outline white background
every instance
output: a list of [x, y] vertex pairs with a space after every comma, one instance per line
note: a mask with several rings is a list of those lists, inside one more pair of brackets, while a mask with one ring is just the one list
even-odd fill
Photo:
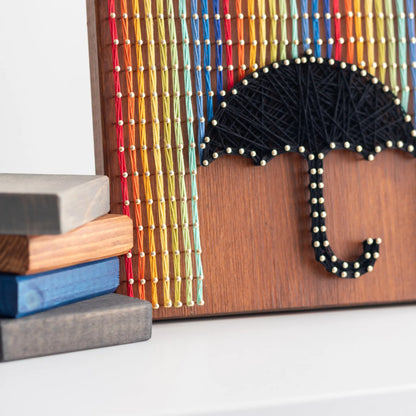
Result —
[[[5, 415], [187, 415], [284, 416], [416, 415], [416, 306], [406, 306], [220, 319], [157, 323], [150, 342], [0, 364], [0, 414]], [[94, 174], [94, 167], [85, 0], [2, 1], [0, 20], [0, 172]]]
[[85, 0], [64, 1], [60, 0], [20, 1], [1, 1], [0, 27], [0, 172], [20, 173], [95, 174], [94, 160], [87, 35]]

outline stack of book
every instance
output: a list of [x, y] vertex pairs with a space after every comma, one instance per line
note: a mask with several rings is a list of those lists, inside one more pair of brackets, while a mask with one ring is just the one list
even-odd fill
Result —
[[131, 219], [126, 216], [109, 214], [109, 179], [104, 176], [60, 175], [30, 175], [0, 174], [0, 362], [50, 354], [139, 341], [151, 338], [151, 305], [147, 302], [130, 298], [113, 293], [119, 285], [119, 256], [128, 253], [133, 245], [133, 228]]

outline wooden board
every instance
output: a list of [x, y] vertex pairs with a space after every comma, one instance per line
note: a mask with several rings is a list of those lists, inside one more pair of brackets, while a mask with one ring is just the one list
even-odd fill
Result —
[[38, 274], [26, 276], [5, 274], [0, 274], [0, 315], [19, 317], [92, 297], [114, 292], [118, 285], [119, 277], [119, 264], [117, 256], [107, 259]]
[[31, 174], [0, 174], [0, 234], [29, 235], [62, 234], [69, 231], [109, 212], [109, 189], [108, 178], [104, 176], [82, 175], [53, 175]]
[[0, 361], [8, 361], [54, 354], [129, 343], [147, 340], [151, 337], [152, 312], [150, 303], [144, 301], [114, 294], [110, 294], [98, 297], [19, 319], [0, 319]]
[[37, 273], [60, 268], [120, 255], [127, 253], [133, 246], [133, 232], [132, 220], [128, 217], [123, 215], [107, 214], [76, 229], [67, 233], [58, 235], [30, 236], [0, 235], [0, 272], [15, 273], [20, 275]]
[[[402, 152], [387, 150], [378, 155], [373, 162], [366, 162], [356, 154], [345, 151], [332, 151], [325, 160], [325, 200], [327, 215], [328, 238], [338, 257], [351, 261], [361, 254], [363, 240], [369, 237], [381, 237], [383, 242], [374, 271], [356, 280], [345, 280], [333, 277], [315, 260], [312, 245], [307, 165], [299, 154], [281, 155], [263, 168], [253, 166], [250, 161], [237, 157], [223, 157], [207, 168], [199, 168], [198, 173], [200, 226], [204, 272], [204, 306], [176, 308], [164, 308], [154, 311], [154, 319], [164, 319], [263, 312], [406, 302], [416, 300], [416, 250], [414, 214], [416, 210], [416, 160]], [[106, 1], [90, 2], [90, 13], [95, 13], [99, 58], [93, 70], [101, 75], [93, 88], [99, 89], [103, 138], [96, 138], [96, 147], [104, 149], [104, 171], [99, 163], [97, 173], [105, 173], [110, 177], [111, 211], [121, 213], [119, 174], [115, 137], [114, 91]], [[119, 293], [127, 293], [123, 277]], [[146, 292], [150, 292], [150, 278], [147, 274]], [[137, 250], [132, 265], [137, 266]], [[163, 297], [161, 284], [158, 296]]]

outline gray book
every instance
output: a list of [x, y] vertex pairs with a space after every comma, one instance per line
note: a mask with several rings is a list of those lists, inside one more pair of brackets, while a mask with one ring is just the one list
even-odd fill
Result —
[[95, 348], [137, 342], [147, 340], [151, 337], [152, 319], [152, 308], [149, 302], [113, 293], [17, 319], [0, 318], [0, 361], [8, 361]]
[[110, 207], [109, 190], [109, 180], [107, 176], [79, 175], [5, 174], [0, 174], [0, 234], [21, 235], [32, 235], [61, 234], [72, 230], [109, 212]]

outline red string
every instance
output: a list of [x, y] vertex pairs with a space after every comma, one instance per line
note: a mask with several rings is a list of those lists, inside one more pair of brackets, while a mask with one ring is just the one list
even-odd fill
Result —
[[[112, 54], [113, 70], [115, 97], [116, 127], [117, 148], [124, 147], [124, 137], [123, 118], [121, 94], [120, 79], [119, 73], [120, 67], [118, 53], [118, 42], [119, 44], [115, 15], [115, 7], [114, 0], [108, 0], [109, 14], [109, 21], [112, 44]], [[123, 214], [129, 216], [130, 216], [128, 187], [127, 180], [123, 175], [124, 172], [127, 172], [124, 152], [118, 150], [118, 159], [119, 163], [121, 188], [123, 203]], [[133, 297], [133, 290], [131, 282], [133, 280], [131, 252], [125, 256], [125, 263], [127, 282], [127, 288], [128, 296]]]
[[224, 29], [226, 45], [226, 52], [227, 74], [227, 87], [229, 91], [234, 85], [233, 68], [232, 50], [231, 29], [231, 18], [229, 4], [229, 0], [223, 0], [224, 20]]
[[339, 40], [341, 37], [341, 19], [336, 17], [339, 12], [339, 0], [333, 0], [333, 5], [335, 20], [334, 18], [335, 34], [335, 60], [341, 61], [341, 42], [340, 44]]

